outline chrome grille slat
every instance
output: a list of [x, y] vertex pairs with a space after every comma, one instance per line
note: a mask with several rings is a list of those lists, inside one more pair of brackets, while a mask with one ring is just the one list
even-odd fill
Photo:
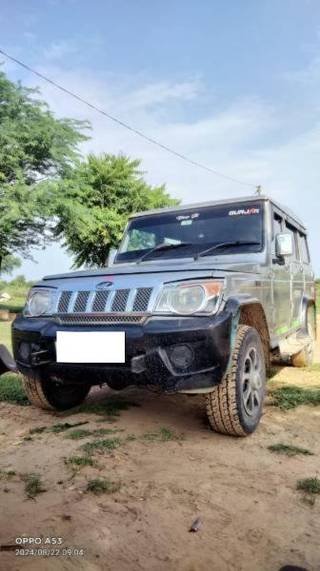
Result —
[[87, 300], [86, 312], [91, 313], [92, 311], [93, 303], [95, 298], [96, 292], [92, 291], [90, 291], [88, 301]]
[[69, 303], [68, 313], [70, 313], [74, 312], [74, 307], [77, 299], [78, 293], [77, 291], [73, 291], [72, 294], [71, 299]]
[[112, 290], [111, 292], [110, 290], [110, 295], [108, 297], [106, 307], [105, 309], [106, 313], [112, 312], [111, 311], [111, 307], [113, 303], [114, 298], [116, 293], [116, 290]]
[[133, 287], [130, 291], [127, 301], [126, 307], [126, 311], [128, 312], [132, 312], [133, 310], [133, 305], [137, 290], [134, 288]]

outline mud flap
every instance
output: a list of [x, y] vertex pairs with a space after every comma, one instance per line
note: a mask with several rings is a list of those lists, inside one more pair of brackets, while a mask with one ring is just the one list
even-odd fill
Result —
[[13, 372], [18, 372], [17, 366], [12, 356], [8, 350], [4, 345], [0, 345], [0, 375], [10, 371]]

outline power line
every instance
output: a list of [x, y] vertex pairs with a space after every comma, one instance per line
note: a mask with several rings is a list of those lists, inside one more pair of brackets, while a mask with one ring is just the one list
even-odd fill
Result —
[[255, 185], [241, 180], [218, 171], [208, 166], [198, 162], [145, 134], [141, 131], [133, 127], [83, 98], [45, 75], [34, 69], [20, 60], [10, 55], [2, 49], [0, 47], [0, 53], [10, 60], [32, 73], [61, 91], [67, 94], [86, 105], [92, 109], [108, 118], [110, 120], [126, 129], [142, 138], [148, 142], [183, 160], [188, 163], [207, 171], [215, 175], [225, 179], [251, 188], [259, 188]]

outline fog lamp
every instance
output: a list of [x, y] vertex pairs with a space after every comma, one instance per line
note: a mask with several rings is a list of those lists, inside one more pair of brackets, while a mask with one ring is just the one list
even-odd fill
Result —
[[171, 362], [176, 368], [181, 369], [186, 369], [190, 367], [194, 359], [194, 354], [193, 350], [189, 345], [185, 344], [180, 344], [182, 345], [177, 345], [172, 348], [170, 352], [170, 358]]
[[23, 361], [27, 361], [29, 360], [30, 352], [30, 344], [26, 342], [21, 342], [19, 345], [19, 355]]

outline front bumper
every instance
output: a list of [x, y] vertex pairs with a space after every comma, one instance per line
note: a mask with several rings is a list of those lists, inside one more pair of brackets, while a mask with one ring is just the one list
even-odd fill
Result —
[[61, 325], [58, 320], [46, 318], [26, 318], [22, 316], [17, 317], [13, 324], [12, 335], [14, 356], [18, 369], [26, 375], [35, 376], [39, 375], [43, 378], [58, 377], [64, 381], [97, 384], [112, 382], [112, 386], [127, 384], [146, 385], [154, 385], [167, 392], [193, 391], [209, 389], [220, 382], [228, 366], [231, 349], [232, 325], [232, 313], [226, 310], [212, 317], [150, 317], [142, 324], [118, 324], [98, 325], [99, 331], [125, 331], [126, 339], [126, 364], [71, 364], [57, 363], [55, 345], [57, 331], [89, 331], [96, 330], [96, 326], [88, 325]]

